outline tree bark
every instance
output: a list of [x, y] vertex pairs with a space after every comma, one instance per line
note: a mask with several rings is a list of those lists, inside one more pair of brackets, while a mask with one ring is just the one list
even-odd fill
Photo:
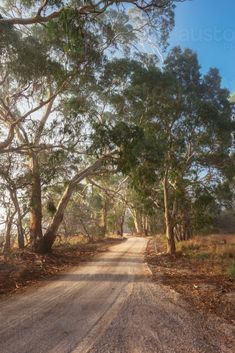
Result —
[[36, 244], [39, 239], [42, 239], [42, 211], [41, 188], [41, 183], [40, 168], [39, 164], [38, 157], [35, 153], [31, 157], [31, 174], [32, 180], [31, 189], [31, 193], [30, 216], [30, 240], [32, 248], [35, 250]]
[[58, 204], [57, 209], [51, 222], [47, 229], [45, 235], [38, 241], [36, 245], [35, 250], [40, 253], [46, 253], [51, 251], [54, 242], [56, 238], [59, 227], [63, 219], [64, 212], [72, 195], [75, 188], [78, 183], [97, 170], [102, 165], [104, 160], [108, 158], [108, 156], [105, 156], [96, 161], [94, 164], [88, 167], [81, 172], [75, 175], [67, 186]]
[[85, 224], [85, 221], [84, 223], [81, 217], [80, 220], [80, 221], [87, 237], [88, 237], [90, 243], [93, 243], [94, 241], [93, 234], [90, 234]]
[[167, 252], [171, 254], [175, 254], [176, 250], [175, 243], [173, 228], [172, 219], [170, 212], [169, 205], [169, 194], [168, 175], [168, 170], [166, 170], [163, 182], [164, 200], [164, 212], [166, 231], [166, 236], [168, 245], [167, 250]]
[[185, 209], [184, 214], [184, 220], [185, 236], [185, 240], [186, 240], [190, 239], [192, 235], [192, 231], [191, 222], [190, 215], [187, 209], [186, 211]]
[[9, 190], [11, 197], [13, 203], [17, 214], [17, 225], [18, 241], [18, 245], [19, 249], [23, 249], [25, 245], [24, 238], [24, 233], [22, 225], [22, 219], [21, 212], [17, 196], [17, 193], [15, 188], [10, 188]]
[[124, 223], [125, 221], [126, 207], [123, 211], [122, 215], [121, 215], [119, 224], [120, 228], [119, 233], [121, 234], [118, 234], [122, 237], [123, 237], [124, 231]]
[[57, 210], [54, 216], [52, 221], [46, 231], [45, 235], [37, 242], [36, 247], [36, 251], [41, 253], [45, 253], [50, 252], [53, 244], [56, 238], [59, 227], [63, 219], [64, 212], [71, 197], [75, 186], [76, 185], [71, 185], [71, 184], [67, 186], [57, 207]]
[[140, 231], [137, 215], [137, 211], [135, 209], [133, 212], [133, 218], [134, 224], [136, 231], [137, 235], [138, 233], [139, 235]]
[[143, 222], [144, 230], [144, 235], [147, 236], [148, 236], [148, 220], [147, 216], [144, 216]]
[[102, 207], [100, 223], [101, 234], [104, 238], [107, 232], [107, 223], [108, 207], [108, 202], [107, 198], [105, 198], [103, 207]]
[[4, 256], [5, 255], [9, 254], [11, 247], [11, 232], [13, 220], [16, 212], [16, 211], [13, 213], [10, 212], [10, 210], [7, 216], [7, 221], [5, 237], [5, 242], [3, 252]]
[[136, 211], [136, 209], [133, 213], [133, 217], [134, 223], [136, 230], [137, 234], [143, 234], [144, 230], [143, 216], [142, 215], [140, 211]]

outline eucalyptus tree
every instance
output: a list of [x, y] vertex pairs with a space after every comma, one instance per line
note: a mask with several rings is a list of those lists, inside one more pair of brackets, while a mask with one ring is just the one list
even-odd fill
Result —
[[[50, 37], [49, 28], [31, 31], [29, 35], [20, 34], [15, 42], [15, 56], [11, 57], [9, 69], [7, 59], [2, 65], [6, 72], [2, 88], [1, 108], [3, 120], [14, 126], [15, 135], [10, 147], [2, 152], [19, 152], [25, 156], [25, 163], [30, 172], [31, 180], [31, 190], [30, 205], [31, 211], [30, 232], [31, 242], [34, 248], [38, 241], [45, 242], [49, 234], [51, 238], [49, 248], [52, 244], [64, 211], [75, 184], [102, 164], [102, 158], [86, 169], [85, 161], [82, 171], [70, 171], [70, 178], [68, 167], [72, 167], [76, 160], [82, 162], [81, 155], [85, 153], [85, 144], [80, 141], [84, 138], [82, 131], [85, 125], [88, 111], [84, 108], [89, 98], [84, 96], [88, 91], [86, 86], [93, 80], [95, 68], [102, 62], [102, 52], [99, 48], [100, 44], [90, 29], [90, 38], [89, 43], [92, 47], [86, 57], [76, 49], [73, 53], [65, 53], [70, 62], [66, 66], [63, 44], [54, 34]], [[60, 170], [60, 177], [68, 177], [68, 183], [48, 231], [43, 239], [42, 226], [42, 184], [49, 183]], [[77, 92], [78, 86], [83, 87], [82, 93]], [[63, 160], [64, 166], [60, 167]], [[78, 72], [82, 68], [82, 73]], [[6, 47], [6, 53], [9, 54]], [[16, 73], [14, 70], [16, 64]]]
[[109, 233], [115, 234], [123, 236], [124, 230], [124, 226], [127, 209], [129, 209], [130, 205], [128, 201], [128, 190], [129, 186], [128, 177], [125, 177], [119, 173], [109, 175], [93, 178], [88, 178], [88, 182], [91, 184], [94, 195], [96, 199], [96, 203], [92, 202], [90, 203], [98, 205], [97, 206], [100, 221], [100, 225], [101, 235], [105, 236], [108, 232]]
[[[133, 183], [146, 199], [152, 201], [152, 207], [163, 208], [165, 220], [166, 235], [168, 242], [168, 252], [175, 253], [175, 236], [174, 232], [177, 224], [182, 223], [190, 227], [189, 223], [191, 215], [189, 207], [197, 196], [194, 190], [202, 182], [205, 187], [218, 184], [228, 176], [228, 170], [230, 165], [231, 133], [233, 126], [230, 118], [231, 112], [228, 100], [229, 92], [221, 87], [221, 79], [217, 69], [211, 69], [202, 77], [196, 54], [188, 49], [183, 51], [179, 48], [174, 48], [169, 54], [161, 71], [153, 60], [142, 60], [142, 62], [120, 60], [113, 64], [108, 66], [104, 78], [105, 85], [113, 87], [109, 98], [114, 112], [125, 129], [138, 129], [140, 135], [135, 144], [127, 143], [128, 137], [123, 133], [123, 141], [119, 132], [117, 137], [113, 132], [119, 127], [114, 123], [113, 131], [107, 126], [107, 132], [120, 146], [121, 151], [120, 168], [132, 177]], [[116, 75], [119, 75], [119, 80], [112, 75], [115, 65], [119, 68]], [[202, 179], [202, 175], [207, 178], [207, 184]], [[129, 142], [134, 139], [130, 135]], [[116, 84], [121, 81], [126, 83]]]
[[104, 13], [111, 8], [112, 9], [117, 7], [122, 8], [126, 3], [127, 8], [137, 8], [137, 9], [145, 12], [149, 19], [156, 21], [156, 17], [160, 15], [162, 25], [164, 29], [163, 34], [167, 29], [166, 22], [173, 20], [173, 16], [175, 4], [186, 0], [125, 0], [127, 1], [119, 0], [114, 1], [110, 0], [92, 1], [69, 0], [71, 1], [57, 0], [37, 0], [33, 2], [30, 0], [12, 0], [14, 1], [5, 0], [4, 3], [5, 6], [1, 7], [1, 15], [0, 24], [17, 25], [22, 25], [27, 26], [37, 24], [45, 24], [54, 20], [63, 18], [67, 16], [68, 11], [76, 17], [78, 21], [85, 19], [89, 21], [93, 17]]
[[24, 248], [25, 242], [25, 230], [23, 226], [23, 221], [29, 210], [28, 208], [27, 201], [29, 195], [29, 191], [30, 181], [29, 175], [26, 170], [22, 169], [22, 164], [24, 160], [20, 155], [14, 155], [5, 154], [0, 156], [1, 167], [0, 170], [0, 183], [1, 187], [5, 194], [7, 194], [10, 201], [11, 207], [5, 207], [6, 203], [2, 202], [4, 208], [10, 211], [11, 215], [6, 219], [10, 221], [10, 225], [6, 227], [10, 233], [12, 226], [15, 220], [17, 232], [17, 236], [18, 246], [20, 249]]
[[[78, 1], [16, 1], [4, 1], [1, 9], [0, 28], [1, 32], [0, 45], [1, 56], [0, 85], [0, 117], [2, 130], [5, 136], [0, 146], [0, 153], [20, 153], [24, 158], [23, 167], [30, 173], [30, 237], [33, 248], [39, 251], [49, 251], [55, 239], [58, 228], [63, 218], [64, 211], [77, 184], [86, 177], [97, 172], [112, 153], [90, 153], [86, 159], [90, 142], [89, 132], [90, 121], [98, 107], [95, 100], [96, 83], [99, 72], [107, 59], [106, 53], [113, 48], [114, 52], [122, 46], [126, 50], [135, 36], [135, 30], [130, 24], [127, 13], [130, 7], [138, 8], [151, 23], [160, 29], [163, 41], [174, 24], [174, 4], [178, 1], [130, 1], [127, 8], [122, 6], [123, 1], [82, 2]], [[57, 182], [64, 183], [64, 190], [52, 218], [44, 235], [42, 229], [42, 210], [43, 194], [50, 185]]]

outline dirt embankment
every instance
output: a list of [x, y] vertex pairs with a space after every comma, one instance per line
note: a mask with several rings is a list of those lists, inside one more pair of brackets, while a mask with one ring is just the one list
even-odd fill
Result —
[[182, 295], [183, 298], [204, 314], [213, 313], [231, 323], [235, 323], [235, 281], [227, 272], [227, 260], [218, 257], [210, 258], [212, 257], [204, 258], [198, 251], [198, 256], [192, 257], [181, 252], [174, 256], [170, 256], [164, 252], [166, 247], [158, 236], [156, 243], [153, 239], [149, 241], [146, 252], [146, 260], [153, 274], [153, 280], [164, 285], [172, 288]]
[[68, 269], [92, 258], [95, 254], [107, 251], [108, 247], [112, 245], [117, 244], [123, 241], [122, 239], [107, 238], [107, 239], [91, 243], [83, 244], [79, 243], [71, 245], [72, 244], [64, 244], [55, 248], [52, 253], [45, 255], [39, 255], [32, 252], [28, 249], [22, 251], [18, 250], [12, 252], [7, 259], [0, 258], [0, 296], [6, 295], [12, 293], [36, 283], [44, 280], [57, 273]]

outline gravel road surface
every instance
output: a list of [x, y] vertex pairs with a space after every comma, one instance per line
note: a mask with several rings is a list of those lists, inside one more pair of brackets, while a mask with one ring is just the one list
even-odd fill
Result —
[[144, 238], [129, 238], [120, 244], [112, 246], [109, 252], [96, 256], [93, 260], [78, 267], [65, 274], [57, 276], [37, 288], [31, 288], [22, 293], [0, 301], [0, 353], [129, 353], [235, 353], [234, 327], [230, 326], [215, 318], [205, 319], [181, 299], [180, 295], [166, 287], [151, 282], [151, 275], [147, 266], [144, 262], [144, 252], [147, 242]]

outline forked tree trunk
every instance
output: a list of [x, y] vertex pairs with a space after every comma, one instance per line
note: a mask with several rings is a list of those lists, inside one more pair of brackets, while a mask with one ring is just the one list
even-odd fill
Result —
[[42, 212], [41, 189], [41, 185], [40, 168], [38, 160], [38, 157], [34, 154], [32, 155], [31, 168], [31, 174], [32, 180], [31, 189], [31, 193], [30, 216], [30, 240], [32, 248], [35, 250], [36, 244], [39, 239], [42, 239]]
[[87, 168], [81, 172], [75, 175], [67, 186], [60, 200], [53, 218], [44, 236], [38, 241], [36, 245], [35, 250], [40, 253], [46, 253], [51, 251], [54, 242], [56, 238], [59, 227], [63, 219], [64, 213], [70, 199], [77, 184], [98, 169], [103, 163], [107, 156], [105, 156], [96, 161], [95, 163]]
[[164, 214], [165, 218], [166, 234], [167, 242], [168, 246], [167, 249], [168, 253], [173, 254], [175, 254], [176, 250], [175, 243], [173, 228], [173, 224], [170, 212], [169, 205], [169, 196], [168, 175], [168, 171], [166, 171], [163, 183], [164, 199]]
[[50, 252], [53, 244], [56, 238], [59, 227], [63, 219], [64, 212], [70, 199], [74, 189], [75, 185], [68, 185], [64, 192], [60, 201], [57, 207], [57, 209], [52, 221], [47, 229], [47, 230], [43, 237], [37, 242], [36, 247], [36, 251], [41, 253], [45, 253]]

